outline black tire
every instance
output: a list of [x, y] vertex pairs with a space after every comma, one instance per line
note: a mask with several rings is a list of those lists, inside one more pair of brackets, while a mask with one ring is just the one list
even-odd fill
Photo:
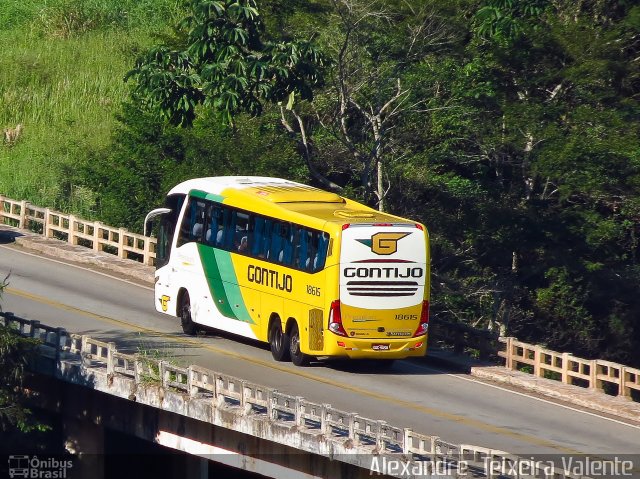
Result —
[[280, 320], [276, 317], [272, 322], [269, 328], [268, 337], [270, 347], [273, 358], [277, 361], [286, 361], [290, 360], [290, 336], [282, 331]]
[[300, 336], [298, 326], [294, 320], [289, 333], [289, 347], [291, 360], [294, 365], [299, 366], [305, 366], [309, 364], [310, 358], [307, 354], [302, 353], [300, 349]]
[[196, 324], [192, 320], [191, 315], [191, 311], [189, 294], [185, 292], [182, 297], [180, 303], [180, 307], [179, 312], [181, 320], [182, 329], [185, 334], [192, 336], [196, 335], [198, 331]]

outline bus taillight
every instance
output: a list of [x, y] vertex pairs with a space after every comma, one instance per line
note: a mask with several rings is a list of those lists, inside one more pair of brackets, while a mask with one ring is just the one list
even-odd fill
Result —
[[423, 302], [420, 320], [420, 323], [416, 331], [412, 337], [417, 337], [426, 334], [428, 330], [429, 318], [429, 301], [425, 300]]
[[348, 336], [343, 326], [341, 316], [340, 304], [340, 300], [336, 300], [331, 303], [329, 317], [329, 322], [328, 326], [329, 330], [338, 335], [343, 336]]

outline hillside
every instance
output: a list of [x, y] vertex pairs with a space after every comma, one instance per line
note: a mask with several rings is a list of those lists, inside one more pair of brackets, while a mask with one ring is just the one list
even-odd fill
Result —
[[157, 34], [168, 31], [179, 15], [175, 0], [115, 0], [108, 2], [93, 0], [57, 0], [46, 2], [34, 0], [5, 0], [0, 5], [0, 41], [3, 46], [0, 55], [0, 129], [22, 130], [17, 136], [0, 148], [0, 190], [13, 197], [28, 199], [37, 204], [45, 204], [65, 209], [73, 208], [85, 213], [91, 212], [94, 195], [91, 191], [70, 182], [68, 172], [86, 152], [104, 148], [110, 143], [116, 114], [127, 95], [128, 86], [122, 81], [139, 51], [152, 43]]

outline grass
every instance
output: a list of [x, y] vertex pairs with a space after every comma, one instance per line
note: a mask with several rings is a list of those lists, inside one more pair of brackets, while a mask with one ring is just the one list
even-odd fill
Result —
[[0, 50], [0, 131], [22, 124], [22, 132], [13, 145], [0, 142], [0, 193], [16, 199], [26, 199], [37, 205], [53, 207], [91, 216], [94, 200], [92, 192], [74, 186], [69, 179], [75, 165], [92, 153], [108, 148], [116, 121], [114, 115], [127, 95], [128, 86], [123, 81], [124, 74], [131, 68], [138, 52], [155, 42], [155, 34], [167, 31], [179, 16], [179, 2], [166, 0], [114, 0], [107, 2], [96, 0], [81, 0], [27, 1], [5, 0], [0, 7], [0, 41], [4, 47]]

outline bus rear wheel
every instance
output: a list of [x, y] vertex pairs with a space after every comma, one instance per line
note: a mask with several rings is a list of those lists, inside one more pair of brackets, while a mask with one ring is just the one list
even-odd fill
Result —
[[279, 318], [275, 318], [272, 322], [269, 328], [268, 338], [271, 352], [273, 357], [276, 361], [288, 361], [290, 358], [290, 339], [289, 335], [283, 332]]
[[307, 354], [301, 352], [300, 347], [300, 338], [299, 329], [297, 323], [293, 322], [289, 333], [290, 339], [290, 356], [293, 364], [297, 366], [305, 366], [309, 364], [310, 358]]
[[185, 292], [182, 297], [180, 303], [180, 315], [182, 328], [184, 333], [192, 336], [197, 334], [198, 330], [195, 323], [192, 320], [191, 315], [191, 311], [189, 294]]

